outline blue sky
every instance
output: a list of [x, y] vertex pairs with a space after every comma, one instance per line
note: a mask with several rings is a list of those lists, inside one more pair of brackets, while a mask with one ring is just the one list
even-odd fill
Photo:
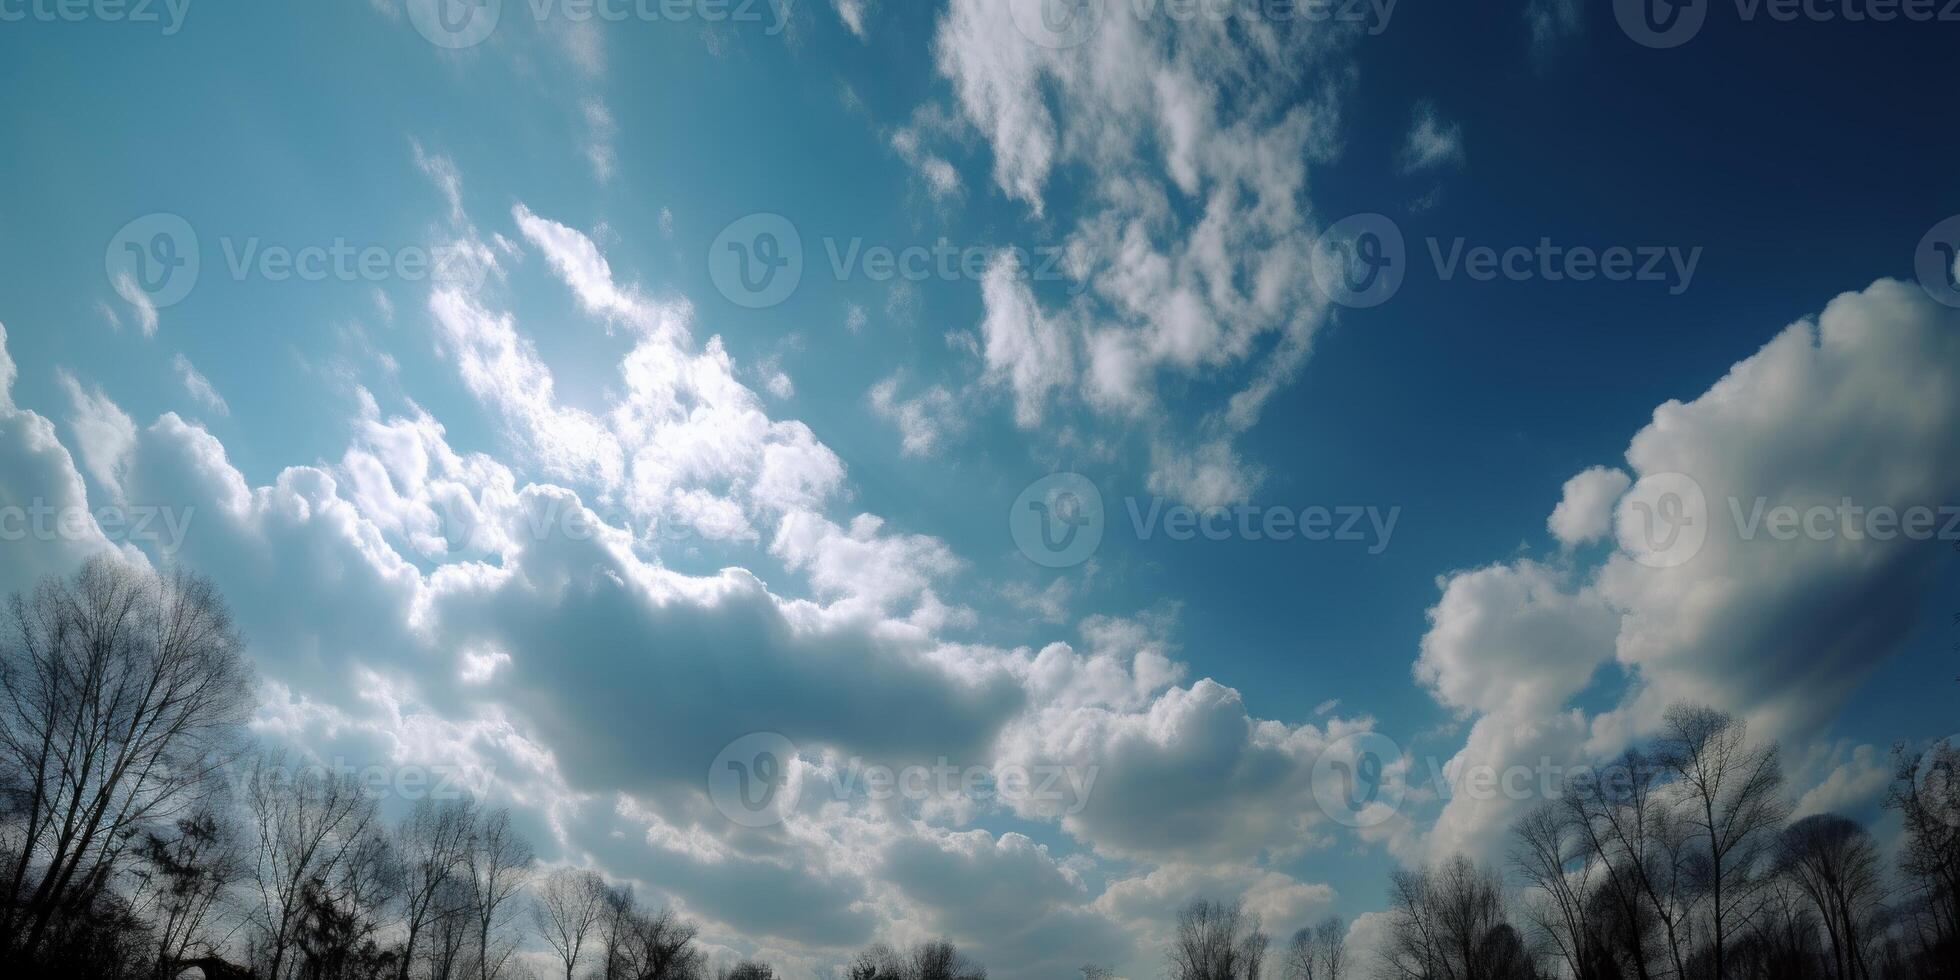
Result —
[[[1916, 278], [1929, 231], [1960, 209], [1950, 130], [1931, 123], [1958, 23], [1782, 22], [1721, 3], [1679, 48], [1643, 46], [1602, 5], [1403, 2], [1327, 23], [1109, 1], [1078, 33], [1045, 33], [1038, 1], [777, 0], [713, 24], [714, 4], [608, 5], [616, 21], [505, 0], [493, 32], [460, 50], [432, 43], [424, 0], [278, 5], [193, 0], [178, 24], [26, 17], [0, 25], [0, 124], [5, 501], [161, 508], [190, 518], [181, 542], [80, 533], [12, 539], [8, 590], [105, 546], [204, 570], [234, 598], [273, 694], [256, 727], [328, 757], [485, 770], [553, 862], [594, 865], [682, 905], [725, 955], [758, 953], [812, 975], [870, 939], [953, 935], [1003, 976], [1048, 976], [1091, 957], [1145, 976], [1173, 906], [1195, 894], [1242, 895], [1276, 928], [1379, 908], [1386, 871], [1460, 849], [1493, 860], [1518, 801], [1430, 801], [1427, 759], [1499, 766], [1599, 756], [1652, 732], [1660, 702], [1694, 696], [1785, 742], [1794, 799], [1875, 817], [1888, 746], [1953, 729], [1952, 540], [1763, 539], [1723, 533], [1727, 501], [1937, 508], [1960, 500], [1960, 349], [1951, 290]], [[899, 767], [945, 754], [964, 766], [1038, 765], [1098, 773], [1079, 813], [952, 796], [890, 805], [811, 790], [852, 757]], [[716, 812], [704, 776], [725, 745], [752, 731], [788, 737], [809, 785], [781, 822], [746, 828]], [[1396, 523], [1363, 541], [1139, 536], [1130, 508], [1346, 512]], [[1008, 525], [1022, 491], [1056, 473], [1082, 474], [1108, 517], [1093, 558], [1055, 569], [1019, 549]], [[1410, 754], [1405, 805], [1357, 830], [1324, 811], [1312, 775], [1371, 731]], [[1459, 247], [1626, 250], [1656, 274], [1580, 282], [1441, 269]], [[1710, 501], [1710, 542], [1676, 568], [1629, 544], [1628, 523], [1680, 472]], [[1379, 306], [1343, 305], [1334, 245], [1391, 225], [1404, 240], [1400, 287]], [[173, 304], [117, 278], [166, 214], [196, 236], [197, 277]], [[756, 249], [757, 214], [788, 228], [802, 278], [778, 303], [729, 287], [730, 240]], [[276, 256], [340, 244], [443, 271], [283, 275]], [[955, 255], [909, 279], [876, 274], [878, 250]], [[566, 535], [561, 519], [589, 510], [602, 532]]]

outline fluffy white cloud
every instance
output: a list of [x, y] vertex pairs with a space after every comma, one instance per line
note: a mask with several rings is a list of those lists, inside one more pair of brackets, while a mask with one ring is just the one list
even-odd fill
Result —
[[1615, 506], [1633, 482], [1622, 470], [1606, 467], [1593, 467], [1573, 477], [1565, 484], [1562, 497], [1548, 521], [1548, 527], [1558, 541], [1568, 547], [1586, 544], [1604, 539], [1612, 533]]
[[[1874, 667], [1901, 647], [1942, 550], [1931, 541], [1937, 508], [1960, 497], [1960, 464], [1948, 449], [1960, 442], [1960, 314], [1935, 304], [1917, 286], [1884, 280], [1831, 301], [1819, 317], [1793, 324], [1693, 401], [1662, 404], [1625, 453], [1631, 477], [1599, 468], [1573, 478], [1550, 525], [1567, 544], [1599, 536], [1600, 509], [1614, 499], [1618, 548], [1594, 568], [1559, 573], [1528, 559], [1451, 577], [1432, 616], [1416, 671], [1443, 703], [1477, 715], [1466, 746], [1451, 766], [1570, 765], [1582, 750], [1597, 759], [1657, 730], [1665, 705], [1684, 699], [1739, 713], [1759, 739], [1814, 738]], [[1456, 795], [1419, 852], [1435, 858], [1458, 848], [1490, 858], [1506, 822], [1528, 801]], [[1870, 762], [1853, 759], [1817, 780], [1800, 806], [1813, 809], [1855, 801], [1880, 779]], [[1609, 660], [1626, 674], [1626, 692], [1618, 705], [1589, 719], [1568, 703]], [[1912, 535], [1904, 516], [1922, 507], [1921, 534]]]

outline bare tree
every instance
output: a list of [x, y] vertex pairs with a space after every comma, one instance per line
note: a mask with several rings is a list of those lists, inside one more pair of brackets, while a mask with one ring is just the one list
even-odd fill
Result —
[[245, 872], [244, 858], [232, 826], [211, 812], [202, 811], [178, 821], [172, 832], [146, 831], [137, 852], [137, 863], [131, 874], [137, 885], [132, 905], [151, 924], [159, 968], [215, 951], [221, 942], [213, 929], [224, 916], [223, 899]]
[[1168, 954], [1171, 976], [1177, 980], [1258, 980], [1269, 941], [1256, 915], [1246, 912], [1241, 902], [1221, 903], [1202, 900], [1194, 901], [1179, 911], [1177, 931]]
[[1590, 857], [1600, 868], [1604, 895], [1609, 897], [1624, 955], [1633, 966], [1638, 980], [1649, 980], [1655, 972], [1647, 950], [1656, 922], [1675, 976], [1686, 974], [1688, 922], [1699, 899], [1687, 886], [1687, 875], [1681, 853], [1685, 834], [1659, 787], [1666, 770], [1663, 764], [1635, 748], [1611, 764], [1579, 775], [1568, 787], [1563, 801]]
[[776, 975], [772, 967], [758, 961], [744, 960], [729, 968], [718, 972], [718, 980], [776, 980]]
[[595, 936], [605, 912], [608, 888], [603, 878], [595, 872], [567, 868], [556, 871], [546, 878], [534, 907], [535, 924], [540, 935], [553, 950], [564, 966], [566, 980], [572, 980], [589, 936]]
[[358, 908], [370, 904], [381, 885], [379, 865], [386, 853], [376, 842], [380, 835], [376, 802], [351, 775], [330, 773], [318, 766], [289, 766], [283, 753], [260, 756], [250, 775], [246, 801], [257, 842], [250, 875], [255, 893], [249, 917], [255, 932], [255, 957], [266, 980], [282, 980], [293, 969], [294, 953], [322, 910], [345, 902]]
[[1346, 970], [1345, 942], [1346, 927], [1338, 917], [1330, 917], [1311, 927], [1304, 927], [1296, 931], [1288, 945], [1282, 969], [1284, 980], [1341, 980]]
[[910, 975], [910, 980], [985, 980], [986, 972], [983, 968], [972, 962], [949, 941], [943, 940], [922, 942], [913, 951]]
[[1496, 875], [1459, 856], [1439, 867], [1397, 871], [1392, 877], [1389, 929], [1380, 952], [1385, 976], [1410, 980], [1528, 980], [1537, 974], [1516, 930], [1508, 921], [1501, 882]]
[[508, 921], [512, 901], [528, 881], [534, 858], [531, 846], [511, 826], [509, 810], [497, 810], [479, 821], [465, 856], [464, 869], [470, 886], [479, 980], [493, 980], [501, 975], [504, 965], [514, 950], [514, 945], [502, 940], [502, 933]]
[[405, 935], [397, 980], [408, 980], [424, 935], [439, 921], [467, 911], [467, 895], [458, 878], [475, 831], [476, 811], [471, 799], [440, 802], [423, 798], [401, 822], [396, 834], [403, 867], [402, 917]]
[[1783, 780], [1776, 746], [1749, 743], [1745, 725], [1733, 716], [1697, 705], [1677, 704], [1666, 710], [1662, 758], [1674, 774], [1683, 793], [1684, 818], [1693, 832], [1685, 857], [1695, 882], [1709, 894], [1708, 913], [1713, 933], [1712, 953], [1716, 980], [1727, 980], [1726, 950], [1731, 932], [1754, 914], [1763, 864], [1772, 852], [1785, 812], [1780, 792]]
[[1960, 955], [1960, 744], [1948, 740], [1918, 752], [1901, 745], [1895, 749], [1895, 775], [1885, 806], [1900, 813], [1906, 839], [1899, 866], [1912, 889], [1915, 926], [1920, 935], [1917, 945], [1935, 955]]
[[1855, 822], [1830, 813], [1800, 820], [1783, 831], [1778, 868], [1796, 884], [1813, 905], [1830, 940], [1835, 976], [1849, 980], [1867, 980], [1871, 974], [1864, 948], [1868, 926], [1880, 903], [1882, 884], [1878, 851], [1869, 834]]
[[[886, 943], [876, 943], [861, 951], [847, 970], [848, 980], [985, 980], [986, 970], [963, 954], [948, 940], [935, 940], [920, 943], [912, 948], [909, 954], [902, 955]], [[1109, 976], [1102, 966], [1089, 965], [1082, 968], [1086, 977]]]
[[1575, 980], [1618, 980], [1619, 971], [1594, 913], [1594, 881], [1600, 876], [1602, 863], [1593, 859], [1585, 834], [1579, 827], [1573, 810], [1548, 802], [1533, 810], [1513, 824], [1510, 863], [1526, 885], [1526, 915]]
[[252, 684], [238, 635], [223, 601], [207, 581], [184, 573], [164, 577], [105, 556], [88, 562], [72, 580], [46, 580], [29, 599], [15, 594], [9, 605], [11, 634], [0, 657], [0, 794], [8, 821], [3, 848], [13, 866], [0, 872], [8, 894], [0, 897], [0, 947], [33, 957], [56, 916], [77, 906], [77, 897], [103, 890], [119, 859], [146, 827], [187, 815], [211, 789], [213, 774], [233, 756]]

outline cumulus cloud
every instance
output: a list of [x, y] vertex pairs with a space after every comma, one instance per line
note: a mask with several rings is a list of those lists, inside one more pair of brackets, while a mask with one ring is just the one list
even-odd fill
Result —
[[1612, 532], [1615, 506], [1633, 482], [1622, 470], [1606, 467], [1594, 467], [1575, 476], [1565, 483], [1562, 497], [1548, 521], [1548, 527], [1557, 540], [1568, 547], [1592, 543], [1607, 538]]
[[[1740, 714], [1758, 738], [1815, 738], [1874, 667], [1902, 647], [1941, 552], [1923, 540], [1935, 523], [1927, 512], [1919, 541], [1906, 531], [1906, 514], [1960, 497], [1960, 465], [1946, 449], [1960, 440], [1960, 317], [1911, 285], [1883, 279], [1861, 292], [1839, 295], [1815, 318], [1794, 323], [1691, 402], [1669, 401], [1633, 438], [1625, 456], [1629, 473], [1597, 468], [1573, 478], [1550, 524], [1565, 545], [1600, 537], [1600, 510], [1612, 501], [1617, 548], [1598, 564], [1566, 572], [1524, 559], [1446, 578], [1416, 670], [1441, 702], [1476, 717], [1467, 744], [1451, 765], [1567, 764], [1609, 754], [1657, 730], [1666, 704], [1688, 699]], [[1488, 858], [1519, 802], [1457, 797], [1447, 803], [1422, 852], [1434, 857], [1459, 848]], [[1855, 801], [1880, 779], [1870, 762], [1853, 758], [1817, 780], [1799, 807], [1813, 809]], [[1625, 692], [1617, 703], [1589, 717], [1569, 702], [1607, 662], [1626, 674]]]

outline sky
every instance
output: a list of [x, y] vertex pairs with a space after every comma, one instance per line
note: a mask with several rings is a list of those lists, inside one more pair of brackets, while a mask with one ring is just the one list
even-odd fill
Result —
[[[1391, 870], [1461, 854], [1501, 863], [1507, 823], [1543, 797], [1542, 778], [1652, 737], [1670, 701], [1730, 710], [1784, 749], [1792, 805], [1894, 826], [1880, 809], [1892, 745], [1953, 735], [1960, 483], [1959, 138], [1935, 122], [1959, 25], [1932, 14], [1878, 21], [1860, 0], [1804, 7], [1620, 2], [1231, 4], [1138, 0], [355, 0], [311, 4], [0, 1], [0, 345], [0, 591], [16, 591], [102, 551], [209, 575], [232, 602], [260, 669], [259, 737], [370, 773], [396, 811], [439, 782], [509, 807], [549, 865], [590, 866], [696, 918], [715, 957], [763, 956], [794, 977], [819, 976], [869, 941], [951, 937], [1004, 979], [1064, 976], [1088, 960], [1154, 976], [1178, 904], [1241, 896], [1276, 936], [1335, 913], [1367, 940]], [[1514, 793], [1469, 790], [1474, 771], [1528, 774]]]

